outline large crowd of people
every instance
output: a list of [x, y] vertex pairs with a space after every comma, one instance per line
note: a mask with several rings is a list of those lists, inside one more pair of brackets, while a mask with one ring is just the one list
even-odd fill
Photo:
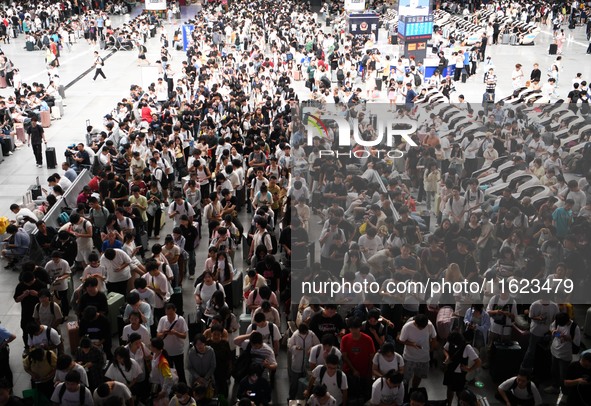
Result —
[[[486, 51], [494, 42], [494, 29], [474, 48], [460, 47], [448, 33], [437, 32], [434, 51], [440, 54], [440, 70], [428, 78], [421, 63], [380, 50], [375, 38], [345, 34], [346, 15], [336, 3], [324, 19], [300, 2], [206, 3], [191, 23], [195, 26], [180, 68], [171, 58], [182, 57], [179, 31], [170, 39], [157, 16], [145, 14], [116, 29], [101, 11], [75, 15], [80, 4], [36, 12], [7, 8], [5, 27], [28, 34], [49, 53], [49, 85], [20, 83], [17, 73], [10, 77], [16, 96], [3, 102], [7, 116], [42, 143], [35, 103], [48, 104], [49, 87], [59, 90], [57, 53], [71, 38], [136, 47], [145, 58], [147, 36], [160, 35], [159, 79], [146, 88], [136, 84], [105, 116], [103, 126], [86, 128], [86, 139], [66, 151], [61, 169], [50, 175], [35, 212], [15, 204], [10, 207], [15, 216], [1, 254], [20, 275], [13, 299], [21, 305], [21, 332], [9, 332], [0, 325], [0, 405], [21, 403], [9, 395], [13, 379], [6, 348], [22, 332], [24, 366], [37, 393], [55, 404], [225, 404], [237, 398], [240, 405], [285, 403], [274, 394], [280, 352], [287, 348], [288, 400], [304, 399], [311, 405], [426, 405], [431, 400], [423, 384], [446, 386], [445, 404], [483, 405], [477, 384], [489, 372], [498, 401], [507, 405], [541, 405], [547, 399], [577, 406], [591, 403], [591, 353], [582, 350], [582, 320], [575, 321], [574, 304], [587, 302], [591, 202], [589, 148], [576, 148], [587, 142], [588, 84], [582, 74], [560, 89], [569, 88], [563, 104], [556, 103], [561, 59], [554, 61], [546, 84], [535, 66], [528, 81], [519, 63], [512, 74], [515, 98], [527, 87], [549, 96], [543, 105], [495, 100], [497, 77]], [[377, 149], [358, 145], [380, 136], [371, 112], [380, 100], [395, 118], [416, 120], [418, 129], [407, 141], [393, 137], [404, 158], [385, 159]], [[304, 105], [320, 114], [336, 105], [357, 132], [351, 154], [335, 140], [341, 135], [331, 122], [309, 143]], [[546, 9], [496, 3], [481, 6], [506, 16], [544, 21], [583, 19], [577, 4]], [[473, 72], [484, 63], [483, 104], [468, 104], [452, 90], [459, 78], [445, 77], [447, 64]], [[59, 215], [59, 227], [48, 226], [42, 216], [60, 201], [85, 168], [93, 177], [79, 192], [76, 204]], [[379, 293], [343, 289], [331, 303], [327, 295], [301, 292], [302, 283], [379, 284]], [[452, 283], [477, 283], [483, 290], [435, 293], [415, 288], [437, 278]], [[414, 282], [415, 289], [401, 294], [389, 291], [388, 285]], [[462, 103], [428, 103], [433, 91]], [[42, 251], [43, 263], [30, 262], [31, 249]], [[192, 290], [195, 302], [183, 302], [182, 288]], [[443, 380], [435, 383], [434, 370], [444, 366]], [[81, 273], [81, 286], [71, 284], [75, 273]]]

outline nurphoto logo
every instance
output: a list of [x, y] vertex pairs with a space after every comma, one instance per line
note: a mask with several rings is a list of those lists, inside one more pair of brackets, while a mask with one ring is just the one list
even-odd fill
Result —
[[325, 105], [322, 109], [312, 106], [302, 106], [302, 121], [305, 130], [308, 146], [315, 146], [314, 141], [316, 137], [322, 141], [323, 149], [319, 149], [320, 156], [347, 156], [360, 159], [367, 158], [371, 155], [386, 158], [401, 158], [405, 153], [397, 148], [402, 142], [417, 148], [418, 144], [410, 137], [418, 130], [416, 122], [406, 117], [402, 118], [385, 113], [380, 114], [376, 111], [353, 112], [346, 109], [332, 112]]

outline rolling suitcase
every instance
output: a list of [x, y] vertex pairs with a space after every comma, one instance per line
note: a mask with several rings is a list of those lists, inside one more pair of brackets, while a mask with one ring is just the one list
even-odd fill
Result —
[[103, 50], [106, 48], [106, 44], [105, 40], [101, 39], [100, 41], [99, 39], [99, 47], [102, 51]]
[[28, 187], [31, 192], [31, 197], [33, 201], [42, 196], [41, 186], [37, 184], [35, 184]]
[[173, 292], [170, 298], [169, 303], [173, 303], [176, 307], [176, 313], [181, 316], [184, 314], [183, 309], [183, 300], [182, 289], [179, 285], [173, 289]]
[[517, 35], [513, 34], [510, 37], [510, 45], [516, 45], [517, 43]]
[[516, 375], [520, 368], [523, 355], [521, 347], [517, 342], [512, 341], [508, 342], [494, 342], [492, 346], [490, 357], [490, 373], [492, 378], [495, 383], [500, 383], [511, 377]]
[[243, 276], [241, 271], [236, 270], [233, 276], [232, 288], [233, 302], [235, 308], [239, 306], [243, 298]]
[[12, 152], [14, 149], [14, 144], [11, 136], [5, 136], [3, 137], [2, 150], [2, 155], [5, 156], [9, 156]]
[[66, 98], [65, 93], [65, 87], [62, 85], [61, 84], [58, 88], [58, 93], [62, 99], [64, 99]]
[[195, 312], [192, 312], [187, 314], [186, 320], [188, 327], [188, 337], [190, 342], [192, 343], [194, 339], [194, 338], [197, 334], [201, 333], [201, 324], [199, 320], [197, 320], [197, 316]]
[[2, 89], [7, 87], [7, 83], [6, 78], [5, 76], [0, 76], [0, 88], [2, 88]]
[[510, 34], [503, 34], [502, 39], [502, 44], [509, 44], [510, 42]]
[[586, 313], [585, 321], [584, 325], [583, 332], [586, 337], [591, 337], [591, 307], [589, 307]]
[[252, 318], [251, 314], [245, 313], [240, 315], [239, 320], [239, 334], [242, 335], [246, 334], [246, 332], [248, 328], [252, 323]]
[[463, 71], [462, 69], [461, 77], [461, 81], [462, 83], [466, 83], [467, 79], [467, 74], [464, 69]]
[[380, 78], [376, 78], [375, 80], [376, 84], [376, 88], [378, 91], [382, 91], [382, 79]]
[[46, 161], [48, 170], [49, 169], [53, 169], [57, 167], [57, 162], [55, 148], [53, 147], [47, 147], [45, 153]]
[[34, 43], [30, 41], [27, 41], [26, 44], [26, 50], [30, 52], [30, 51], [34, 51]]
[[51, 115], [52, 119], [58, 120], [61, 119], [61, 113], [59, 108], [57, 105], [57, 104], [52, 107], [51, 108]]
[[110, 330], [112, 335], [116, 334], [118, 330], [117, 318], [120, 313], [120, 308], [125, 305], [124, 296], [118, 293], [114, 292], [110, 292], [107, 296], [108, 310], [108, 317], [110, 325]]
[[45, 110], [40, 112], [40, 118], [41, 124], [43, 128], [47, 128], [51, 126], [51, 114], [49, 110]]
[[80, 338], [79, 335], [79, 326], [77, 321], [67, 322], [67, 329], [70, 346], [70, 353], [74, 355], [79, 345]]
[[293, 77], [295, 81], [299, 81], [303, 78], [300, 77], [302, 76], [300, 71], [298, 70], [297, 70], [293, 72]]
[[549, 54], [552, 55], [556, 55], [557, 53], [557, 44], [550, 44], [549, 50]]

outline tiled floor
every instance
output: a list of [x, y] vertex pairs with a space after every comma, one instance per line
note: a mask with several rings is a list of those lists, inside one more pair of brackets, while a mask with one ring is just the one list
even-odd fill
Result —
[[[49, 144], [58, 150], [58, 164], [63, 157], [59, 151], [63, 151], [67, 145], [84, 140], [86, 119], [96, 127], [102, 127], [102, 117], [113, 107], [117, 100], [128, 95], [129, 85], [142, 82], [142, 68], [136, 67], [136, 52], [116, 52], [107, 60], [104, 70], [108, 80], [99, 79], [96, 83], [92, 81], [92, 74], [83, 78], [67, 90], [65, 104], [65, 114], [61, 120], [54, 121], [46, 133]], [[20, 202], [28, 187], [39, 176], [43, 185], [48, 175], [55, 171], [44, 168], [34, 168], [32, 151], [25, 146], [0, 163], [0, 216], [13, 217], [8, 208], [10, 204]], [[504, 45], [488, 47], [499, 74], [498, 97], [510, 94], [510, 76], [514, 63], [521, 62], [528, 73], [533, 62], [539, 62], [543, 72], [555, 58], [546, 54], [550, 38], [545, 28], [534, 47], [515, 47]], [[18, 338], [12, 346], [11, 364], [15, 377], [15, 394], [29, 387], [29, 377], [22, 371], [21, 352], [22, 346], [19, 322], [20, 306], [11, 299], [17, 282], [17, 274], [0, 268], [0, 320], [5, 327], [16, 334]], [[577, 28], [573, 35], [574, 39], [565, 45], [561, 87], [559, 92], [565, 97], [570, 87], [570, 81], [577, 72], [582, 72], [585, 79], [591, 77], [591, 66], [588, 62], [589, 56], [584, 54], [587, 46], [583, 28]], [[21, 70], [25, 82], [47, 81], [43, 60], [44, 52], [27, 52], [24, 48], [23, 36], [1, 48]], [[61, 59], [60, 76], [63, 84], [68, 84], [93, 64], [92, 52], [97, 48], [80, 39], [73, 47], [71, 53], [64, 51]], [[478, 78], [472, 78], [465, 84], [457, 84], [458, 94], [463, 93], [470, 102], [479, 103], [484, 86]], [[278, 371], [275, 403], [284, 404], [287, 397], [287, 373], [284, 366]], [[445, 397], [444, 389], [441, 385], [441, 373], [437, 372], [426, 384], [432, 398], [441, 399]], [[148, 42], [148, 59], [154, 61], [159, 53], [158, 36]], [[193, 302], [192, 291], [186, 281], [184, 297], [186, 309]], [[180, 52], [173, 51], [173, 64], [179, 67], [184, 55]], [[306, 93], [302, 81], [295, 84], [296, 89], [302, 96]], [[205, 247], [199, 249], [197, 264], [203, 264]], [[485, 393], [490, 394], [495, 387], [485, 379]], [[113, 23], [119, 24], [131, 16], [114, 16]], [[170, 36], [176, 26], [168, 26], [164, 27]], [[6, 96], [11, 93], [11, 89], [1, 89], [0, 93]], [[280, 356], [280, 365], [286, 365], [285, 353]], [[184, 16], [190, 15], [191, 9], [183, 10]], [[393, 47], [383, 46], [388, 51]]]

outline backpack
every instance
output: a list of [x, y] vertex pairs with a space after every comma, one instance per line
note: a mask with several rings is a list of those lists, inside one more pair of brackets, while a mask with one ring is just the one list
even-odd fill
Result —
[[[215, 284], [216, 282], [216, 290], [219, 291], [224, 289], [222, 288], [220, 283], [216, 281]], [[199, 290], [198, 288], [198, 293], [196, 293], [200, 295], [203, 285], [203, 281], [200, 285]]]
[[239, 381], [246, 377], [251, 364], [252, 364], [253, 358], [251, 352], [251, 346], [250, 341], [246, 348], [236, 360], [234, 364], [234, 368], [232, 369], [231, 376], [236, 380], [234, 381]]
[[288, 62], [292, 60], [293, 60], [293, 54], [290, 52], [286, 54], [286, 59]]
[[[532, 386], [531, 381], [528, 381], [527, 385], [527, 389], [529, 397], [532, 398], [533, 398]], [[510, 391], [512, 392], [517, 386], [517, 379], [515, 378], [509, 390]]]
[[[187, 216], [189, 212], [189, 209], [187, 201], [185, 199], [184, 204], [184, 206]], [[177, 207], [177, 203], [175, 201], [173, 204], [173, 211], [176, 211]]]
[[69, 217], [70, 219], [69, 213], [65, 212], [61, 212], [57, 219], [57, 222], [60, 227], [65, 225], [65, 224], [69, 222]]
[[[79, 394], [79, 402], [81, 406], [85, 404], [85, 393], [86, 395], [85, 389], [86, 389], [84, 385], [80, 383]], [[62, 404], [62, 400], [66, 390], [66, 386], [63, 382], [61, 389], [60, 387], [59, 396], [59, 403]]]
[[580, 343], [579, 345], [575, 345], [574, 340], [577, 324], [574, 320], [573, 322], [572, 320], [570, 328], [571, 344], [572, 350], [572, 354], [579, 354], [579, 353], [581, 349]]
[[262, 237], [262, 245], [264, 245], [265, 237], [267, 235], [269, 235], [271, 240], [272, 246], [271, 254], [276, 254], [278, 249], [278, 243], [275, 235], [268, 232], [265, 232]]
[[[337, 373], [336, 378], [338, 388], [340, 389], [342, 385], [342, 377], [343, 373], [341, 369], [337, 369]], [[317, 383], [321, 384], [324, 376], [327, 370], [326, 366], [324, 364], [321, 368], [319, 376], [319, 382]]]
[[[275, 342], [274, 341], [274, 326], [272, 322], [268, 322], [269, 331], [270, 333], [271, 343]], [[257, 325], [254, 322], [251, 326], [251, 330], [254, 331], [258, 330], [257, 329]]]
[[[501, 310], [507, 306], [509, 306], [509, 311], [513, 310], [512, 309], [513, 303], [512, 304], [513, 299], [510, 299], [510, 303], [509, 301], [503, 308], [497, 308], [498, 304], [499, 296], [497, 295], [491, 299], [492, 309], [493, 310]], [[491, 317], [495, 323], [500, 324], [504, 326], [506, 323], [506, 316], [504, 315], [498, 315], [498, 314]]]
[[[54, 301], [50, 301], [50, 314], [53, 316], [55, 316], [55, 303]], [[39, 310], [40, 303], [36, 304], [36, 305], [34, 310], [37, 311]], [[50, 333], [48, 329], [47, 336], [48, 341], [50, 341]], [[63, 318], [59, 320], [58, 319], [59, 324], [63, 323]]]
[[339, 67], [336, 74], [337, 80], [341, 81], [345, 79], [345, 76], [343, 70], [340, 68]]
[[414, 76], [414, 85], [417, 87], [421, 86], [422, 82], [422, 80], [419, 74], [417, 72]]

